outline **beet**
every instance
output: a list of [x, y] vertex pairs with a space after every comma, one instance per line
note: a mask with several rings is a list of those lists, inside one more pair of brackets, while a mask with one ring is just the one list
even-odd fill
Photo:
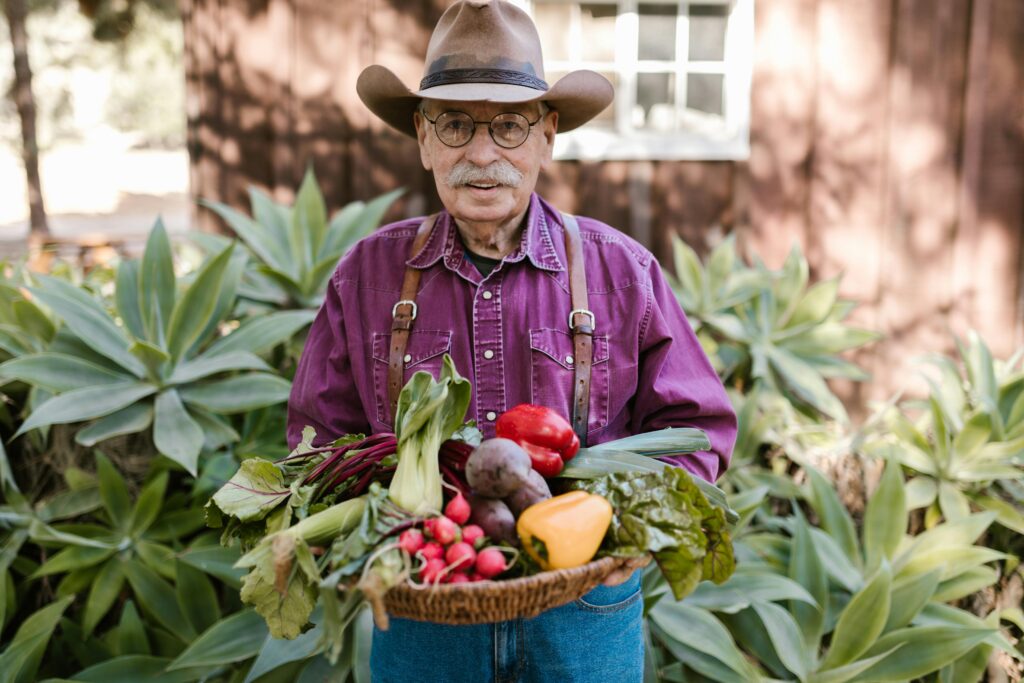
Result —
[[466, 464], [466, 479], [476, 493], [493, 498], [502, 498], [515, 492], [527, 483], [532, 467], [530, 456], [516, 443], [508, 439], [496, 438], [485, 440], [474, 449]]
[[481, 527], [493, 543], [516, 543], [518, 538], [515, 526], [515, 519], [507, 506], [502, 500], [473, 495], [469, 500], [472, 511], [471, 521]]
[[515, 517], [518, 518], [527, 507], [552, 497], [547, 481], [535, 470], [531, 469], [526, 484], [505, 498], [506, 503]]

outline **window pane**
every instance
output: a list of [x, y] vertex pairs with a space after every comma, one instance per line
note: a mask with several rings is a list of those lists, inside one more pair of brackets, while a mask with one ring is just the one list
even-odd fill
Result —
[[723, 74], [696, 74], [690, 73], [687, 78], [687, 108], [719, 115], [723, 115]]
[[569, 41], [569, 29], [571, 18], [572, 5], [561, 2], [535, 2], [533, 8], [533, 15], [542, 44], [543, 55], [546, 60], [570, 60]]
[[668, 73], [642, 73], [637, 75], [637, 105], [633, 114], [633, 127], [655, 130], [672, 130], [675, 116], [674, 105], [674, 74]]
[[726, 27], [728, 12], [728, 6], [722, 5], [691, 5], [689, 9], [689, 59], [694, 62], [703, 60], [718, 61], [724, 60]]
[[[614, 61], [615, 55], [615, 24], [617, 9], [616, 5], [610, 4], [580, 4], [582, 43], [582, 56], [584, 60], [603, 61]], [[563, 30], [568, 31], [568, 23]]]
[[649, 4], [639, 4], [639, 32], [638, 59], [645, 60], [675, 60], [675, 51], [677, 14], [677, 5]]

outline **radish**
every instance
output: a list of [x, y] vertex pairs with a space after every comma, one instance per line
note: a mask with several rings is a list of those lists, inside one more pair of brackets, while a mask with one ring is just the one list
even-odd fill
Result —
[[470, 544], [465, 542], [458, 542], [451, 545], [447, 550], [445, 557], [447, 564], [454, 569], [461, 570], [466, 570], [472, 568], [477, 556], [476, 552]]
[[441, 560], [444, 556], [444, 549], [441, 544], [435, 541], [431, 541], [424, 544], [422, 548], [418, 552], [419, 555], [428, 561], [435, 559]]
[[441, 516], [433, 519], [433, 535], [436, 541], [442, 545], [446, 546], [459, 539], [459, 527], [450, 518]]
[[401, 533], [399, 537], [399, 546], [404, 550], [411, 555], [415, 555], [420, 550], [424, 547], [425, 543], [424, 535], [420, 530], [411, 528]]
[[423, 523], [423, 530], [429, 537], [434, 537], [434, 531], [436, 520], [436, 518], [427, 518]]
[[438, 558], [428, 559], [420, 574], [421, 580], [426, 583], [438, 583], [445, 576], [446, 566], [444, 560]]
[[483, 530], [479, 525], [473, 524], [463, 526], [462, 533], [462, 540], [478, 549], [481, 544], [481, 540], [485, 535]]
[[445, 508], [445, 516], [457, 524], [461, 525], [464, 524], [469, 520], [471, 509], [468, 502], [460, 491], [451, 499]]
[[477, 582], [487, 580], [486, 578], [477, 572], [474, 571], [473, 573], [469, 575], [469, 580], [472, 582]]
[[462, 572], [455, 572], [449, 576], [447, 582], [451, 584], [465, 583], [471, 581], [470, 577], [466, 574]]
[[499, 549], [494, 547], [483, 549], [477, 556], [475, 566], [478, 573], [486, 579], [489, 579], [501, 573], [507, 569], [505, 557]]

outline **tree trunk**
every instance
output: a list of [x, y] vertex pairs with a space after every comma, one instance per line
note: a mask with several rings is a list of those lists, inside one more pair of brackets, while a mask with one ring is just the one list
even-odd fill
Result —
[[36, 108], [31, 86], [31, 71], [28, 58], [28, 45], [26, 28], [27, 8], [27, 0], [2, 0], [11, 35], [15, 80], [14, 96], [21, 124], [23, 156], [27, 184], [30, 213], [30, 232], [33, 237], [45, 237], [50, 235], [42, 194], [39, 170], [39, 158], [36, 131]]

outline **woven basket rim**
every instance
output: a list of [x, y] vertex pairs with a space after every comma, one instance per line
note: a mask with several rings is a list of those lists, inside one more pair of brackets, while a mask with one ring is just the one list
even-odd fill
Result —
[[602, 573], [606, 576], [628, 562], [628, 558], [606, 556], [573, 568], [544, 571], [533, 575], [504, 580], [487, 580], [454, 584], [439, 584], [421, 588], [414, 587], [407, 582], [393, 587], [390, 591], [407, 591], [427, 594], [433, 599], [442, 599], [457, 594], [489, 593], [499, 586], [511, 593], [549, 583], [553, 583], [580, 575], [588, 575]]

